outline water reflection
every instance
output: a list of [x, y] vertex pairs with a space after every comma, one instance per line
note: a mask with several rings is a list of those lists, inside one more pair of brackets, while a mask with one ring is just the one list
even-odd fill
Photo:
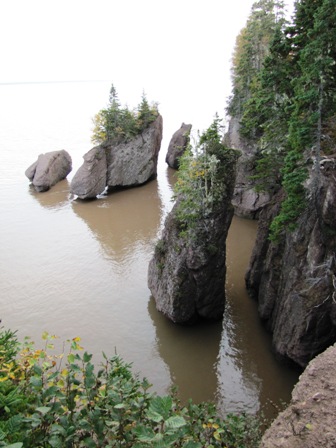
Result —
[[152, 181], [140, 187], [115, 192], [98, 200], [92, 201], [72, 201], [73, 212], [86, 223], [101, 245], [107, 257], [118, 263], [122, 263], [130, 257], [134, 257], [137, 251], [145, 250], [146, 251], [152, 250], [152, 241], [156, 238], [160, 226], [161, 210], [162, 207], [159, 195], [156, 181]]
[[29, 186], [29, 194], [44, 208], [57, 211], [69, 204], [69, 191], [70, 189], [68, 180], [64, 179], [58, 183], [49, 190], [45, 192], [37, 192], [31, 183]]
[[178, 386], [179, 396], [184, 401], [192, 397], [194, 402], [206, 401], [215, 399], [216, 387], [217, 379], [214, 367], [217, 359], [222, 326], [221, 322], [191, 326], [176, 325], [156, 310], [155, 301], [151, 296], [148, 306], [148, 311], [155, 327], [157, 348], [159, 355], [168, 366], [173, 383]]
[[278, 362], [273, 354], [271, 344], [271, 337], [262, 326], [258, 315], [256, 302], [249, 298], [245, 288], [244, 277], [251, 252], [255, 239], [257, 223], [235, 217], [229, 232], [227, 244], [227, 282], [226, 286], [227, 298], [226, 309], [223, 322], [223, 330], [217, 367], [218, 377], [218, 399], [221, 409], [230, 412], [242, 411], [249, 412], [263, 411], [268, 418], [275, 416], [277, 412], [276, 406], [280, 406], [279, 397], [286, 401], [290, 398], [290, 390], [297, 380], [298, 372]]

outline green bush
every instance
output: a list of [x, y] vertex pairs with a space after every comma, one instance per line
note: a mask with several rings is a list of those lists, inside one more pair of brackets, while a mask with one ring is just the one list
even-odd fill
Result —
[[[92, 447], [178, 447], [191, 448], [214, 447], [257, 447], [260, 436], [258, 421], [253, 417], [230, 415], [224, 420], [219, 419], [213, 404], [205, 403], [197, 405], [189, 401], [185, 406], [180, 402], [175, 392], [163, 397], [149, 392], [150, 385], [146, 379], [141, 380], [132, 373], [130, 365], [125, 363], [118, 355], [109, 360], [104, 355], [104, 362], [96, 372], [91, 356], [79, 346], [80, 337], [67, 341], [66, 348], [60, 355], [52, 354], [54, 336], [43, 333], [44, 349], [37, 349], [27, 338], [22, 345], [17, 340], [14, 333], [1, 330], [0, 389], [0, 447], [15, 448], [28, 448], [51, 447], [55, 448]], [[10, 358], [2, 353], [10, 353]]]
[[93, 131], [92, 142], [98, 144], [102, 143], [108, 140], [116, 142], [127, 141], [137, 135], [142, 133], [157, 118], [158, 114], [157, 104], [150, 105], [147, 100], [145, 93], [143, 93], [141, 101], [135, 110], [130, 110], [127, 106], [121, 107], [115, 87], [111, 85], [110, 94], [108, 107], [99, 111], [95, 116], [93, 120], [94, 126]]

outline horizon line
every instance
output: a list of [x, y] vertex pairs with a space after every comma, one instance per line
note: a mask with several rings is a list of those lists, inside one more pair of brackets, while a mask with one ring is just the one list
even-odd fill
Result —
[[110, 80], [102, 79], [94, 79], [90, 80], [50, 80], [30, 81], [3, 81], [5, 82], [0, 81], [0, 85], [13, 85], [32, 84], [51, 84], [72, 83], [80, 83], [101, 82], [111, 82]]

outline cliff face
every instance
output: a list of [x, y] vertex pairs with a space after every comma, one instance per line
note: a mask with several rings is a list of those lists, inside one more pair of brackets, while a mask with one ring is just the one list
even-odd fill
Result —
[[319, 446], [325, 448], [334, 448], [336, 445], [335, 422], [336, 406], [335, 398], [336, 382], [335, 372], [336, 368], [336, 345], [334, 345], [311, 361], [300, 378], [292, 393], [292, 400], [286, 410], [280, 413], [269, 429], [265, 433], [262, 439], [261, 448], [315, 448]]
[[336, 260], [335, 256], [336, 246], [336, 167], [334, 159], [322, 161], [319, 187], [316, 196], [316, 200], [313, 199], [314, 171], [307, 183], [308, 201], [306, 209], [302, 215], [295, 231], [286, 231], [277, 245], [268, 240], [268, 229], [273, 217], [278, 213], [281, 196], [281, 191], [261, 213], [257, 238], [246, 279], [246, 284], [250, 295], [258, 300], [260, 315], [273, 334], [273, 344], [277, 354], [304, 367], [315, 356], [336, 341]]
[[182, 230], [178, 212], [180, 204], [178, 200], [166, 220], [161, 239], [157, 243], [153, 257], [149, 263], [148, 278], [148, 284], [156, 303], [156, 308], [174, 322], [179, 323], [192, 323], [200, 319], [214, 320], [222, 318], [225, 304], [225, 292], [224, 288], [226, 269], [225, 263], [226, 257], [226, 238], [233, 214], [233, 208], [231, 202], [235, 178], [235, 167], [238, 153], [228, 149], [220, 163], [226, 175], [219, 177], [221, 185], [217, 185], [218, 190], [222, 190], [221, 198], [213, 208], [211, 212], [197, 218], [197, 222], [190, 233]]
[[236, 215], [244, 218], [257, 219], [262, 209], [270, 199], [268, 194], [255, 191], [254, 186], [255, 186], [254, 182], [251, 178], [255, 173], [255, 164], [256, 150], [253, 145], [242, 138], [239, 131], [240, 130], [239, 117], [233, 117], [229, 123], [229, 128], [225, 138], [225, 143], [228, 147], [241, 150], [241, 155], [237, 164], [237, 174], [235, 187], [232, 201]]

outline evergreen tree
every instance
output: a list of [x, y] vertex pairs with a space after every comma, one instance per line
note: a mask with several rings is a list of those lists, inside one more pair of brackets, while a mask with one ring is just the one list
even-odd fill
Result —
[[237, 37], [233, 60], [232, 76], [233, 84], [233, 95], [230, 100], [228, 107], [229, 114], [233, 116], [241, 116], [245, 104], [251, 96], [251, 91], [258, 75], [262, 67], [264, 59], [268, 53], [269, 46], [274, 34], [276, 28], [280, 26], [284, 23], [284, 2], [281, 0], [259, 0], [253, 4], [250, 16], [245, 27]]

